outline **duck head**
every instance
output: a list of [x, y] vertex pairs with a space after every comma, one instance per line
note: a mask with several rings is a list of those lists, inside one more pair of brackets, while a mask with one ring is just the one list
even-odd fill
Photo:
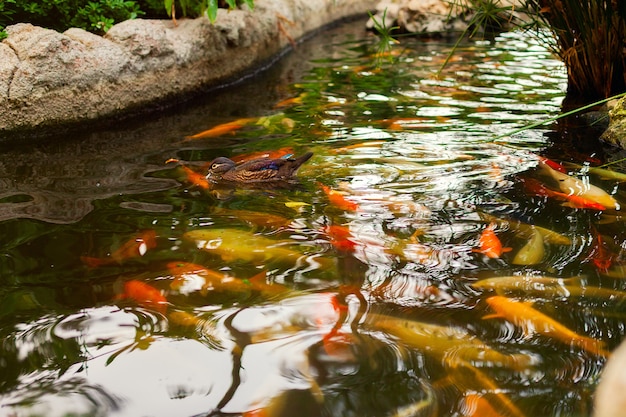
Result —
[[213, 160], [210, 164], [208, 172], [206, 176], [207, 179], [220, 179], [222, 175], [230, 170], [236, 166], [235, 162], [225, 157], [218, 157]]

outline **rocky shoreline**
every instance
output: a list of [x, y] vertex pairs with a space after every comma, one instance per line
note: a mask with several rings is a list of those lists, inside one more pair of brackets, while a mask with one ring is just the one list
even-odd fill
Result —
[[19, 24], [7, 27], [8, 37], [0, 43], [0, 122], [0, 136], [18, 136], [78, 125], [99, 120], [123, 117], [166, 105], [170, 101], [241, 79], [268, 65], [296, 41], [334, 22], [364, 14], [375, 6], [377, 0], [289, 0], [257, 0], [254, 11], [240, 9], [229, 11], [220, 9], [215, 25], [205, 18], [172, 20], [128, 20], [115, 25], [103, 37], [73, 27], [62, 33], [28, 24]]

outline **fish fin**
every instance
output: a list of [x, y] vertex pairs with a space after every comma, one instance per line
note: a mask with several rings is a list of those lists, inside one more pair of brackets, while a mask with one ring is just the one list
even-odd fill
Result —
[[504, 247], [500, 250], [504, 253], [512, 251], [514, 249], [511, 247]]
[[491, 313], [493, 314], [488, 314], [482, 317], [483, 320], [498, 318], [504, 318], [503, 316], [497, 313]]
[[246, 280], [249, 281], [251, 283], [259, 283], [266, 284], [267, 274], [265, 270], [264, 270], [248, 279]]

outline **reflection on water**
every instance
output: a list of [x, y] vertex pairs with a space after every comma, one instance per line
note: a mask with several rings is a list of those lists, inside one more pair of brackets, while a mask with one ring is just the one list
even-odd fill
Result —
[[[624, 337], [624, 232], [619, 204], [625, 201], [619, 174], [589, 167], [607, 158], [599, 144], [592, 155], [569, 148], [567, 153], [555, 153], [547, 136], [561, 134], [538, 129], [506, 137], [507, 132], [558, 113], [566, 81], [563, 65], [519, 32], [463, 45], [439, 78], [434, 76], [452, 47], [445, 42], [404, 39], [389, 56], [376, 56], [375, 38], [357, 22], [317, 36], [251, 83], [211, 93], [184, 106], [174, 107], [151, 121], [122, 123], [114, 129], [75, 133], [54, 142], [4, 146], [0, 174], [0, 416], [96, 416], [363, 416], [590, 415], [591, 397], [607, 355]], [[315, 155], [299, 171], [300, 184], [290, 188], [218, 187], [204, 180], [208, 161], [224, 155], [238, 160], [272, 151], [275, 158], [311, 150]]]

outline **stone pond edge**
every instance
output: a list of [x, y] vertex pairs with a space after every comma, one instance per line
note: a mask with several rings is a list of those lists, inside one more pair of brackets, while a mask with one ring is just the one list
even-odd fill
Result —
[[7, 36], [0, 44], [0, 136], [41, 132], [139, 113], [157, 105], [163, 106], [199, 91], [223, 85], [254, 73], [274, 60], [295, 41], [335, 22], [362, 15], [375, 8], [376, 0], [256, 0], [255, 9], [219, 10], [216, 22], [212, 24], [205, 18], [170, 20], [128, 20], [115, 25], [103, 37], [73, 27], [62, 33], [24, 23], [6, 27]]

